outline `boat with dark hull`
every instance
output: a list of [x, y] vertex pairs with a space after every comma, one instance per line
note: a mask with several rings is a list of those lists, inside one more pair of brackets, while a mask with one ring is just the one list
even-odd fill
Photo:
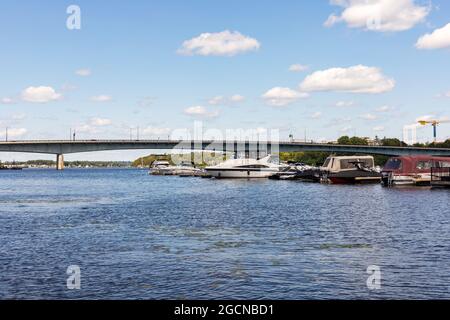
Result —
[[361, 184], [380, 183], [381, 179], [381, 173], [374, 167], [374, 158], [371, 156], [331, 156], [326, 159], [324, 165], [320, 168], [321, 174], [321, 182], [325, 183], [340, 184]]
[[268, 178], [275, 180], [299, 180], [307, 182], [320, 182], [320, 172], [319, 168], [306, 165], [302, 163], [289, 163], [289, 167], [288, 167], [274, 175]]

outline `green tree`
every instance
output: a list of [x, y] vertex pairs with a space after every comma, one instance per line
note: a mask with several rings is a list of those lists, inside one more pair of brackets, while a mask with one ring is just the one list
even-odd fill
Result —
[[368, 143], [366, 138], [357, 137], [355, 136], [350, 138], [349, 136], [342, 136], [337, 140], [338, 144], [343, 145], [367, 145]]
[[366, 138], [362, 138], [354, 136], [355, 137], [350, 138], [350, 144], [353, 145], [368, 145], [368, 142]]
[[337, 140], [338, 144], [343, 145], [348, 145], [350, 144], [350, 140], [349, 136], [342, 136]]
[[400, 146], [404, 147], [408, 145], [407, 144], [403, 142], [396, 138], [386, 138], [386, 137], [382, 139], [381, 142], [383, 146]]

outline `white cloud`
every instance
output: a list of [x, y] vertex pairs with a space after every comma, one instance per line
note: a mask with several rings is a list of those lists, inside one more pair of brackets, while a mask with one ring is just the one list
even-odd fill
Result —
[[83, 124], [76, 127], [75, 130], [78, 133], [84, 133], [95, 134], [99, 133], [99, 131], [97, 127], [89, 125], [90, 124]]
[[312, 114], [311, 117], [313, 119], [317, 119], [321, 118], [322, 114], [322, 112], [316, 112]]
[[68, 92], [73, 91], [77, 89], [77, 86], [74, 85], [69, 83], [66, 83], [62, 85], [61, 90], [64, 92]]
[[23, 90], [21, 96], [24, 101], [35, 103], [44, 103], [61, 99], [62, 98], [62, 94], [57, 93], [52, 87], [47, 86], [43, 86], [35, 87], [31, 86]]
[[274, 87], [266, 92], [262, 97], [266, 102], [268, 104], [272, 106], [284, 106], [292, 103], [298, 100], [298, 99], [305, 98], [309, 96], [307, 93], [301, 92], [296, 91], [289, 88], [281, 87]]
[[165, 128], [149, 126], [149, 127], [143, 129], [143, 134], [153, 136], [165, 136], [169, 134], [170, 134], [171, 130], [170, 128]]
[[107, 126], [112, 124], [112, 121], [110, 119], [102, 118], [92, 118], [90, 122], [92, 126]]
[[289, 71], [294, 72], [300, 72], [304, 71], [308, 69], [308, 66], [300, 64], [294, 64], [289, 67]]
[[377, 126], [373, 128], [373, 131], [380, 132], [385, 130], [385, 127], [383, 126]]
[[345, 22], [349, 28], [362, 28], [367, 30], [383, 32], [393, 32], [409, 30], [417, 24], [423, 21], [430, 12], [430, 7], [417, 5], [414, 0], [330, 0], [331, 4], [343, 7], [341, 15], [331, 14], [324, 24], [326, 27], [330, 27], [340, 22]]
[[391, 107], [387, 105], [383, 105], [385, 106], [382, 106], [376, 109], [377, 112], [387, 112], [391, 110]]
[[343, 127], [340, 131], [344, 133], [348, 132], [354, 128], [351, 126], [345, 126], [347, 127]]
[[3, 97], [5, 98], [1, 98], [0, 101], [1, 104], [12, 104], [16, 102], [11, 98], [9, 97]]
[[20, 121], [25, 119], [26, 118], [26, 114], [24, 113], [16, 113], [12, 115], [11, 118], [12, 120], [16, 121]]
[[95, 102], [108, 102], [112, 100], [112, 97], [108, 95], [97, 95], [99, 96], [95, 96], [91, 97], [91, 100]]
[[211, 118], [216, 117], [219, 115], [218, 111], [210, 111], [204, 107], [202, 106], [191, 106], [193, 107], [189, 107], [184, 110], [184, 113], [190, 116], [198, 117], [202, 117]]
[[354, 102], [352, 101], [338, 101], [336, 104], [337, 107], [349, 107], [354, 106]]
[[418, 39], [416, 44], [416, 48], [421, 49], [438, 49], [450, 47], [450, 23], [442, 28], [434, 30], [431, 34], [426, 34]]
[[245, 97], [241, 95], [237, 94], [234, 95], [230, 97], [230, 101], [236, 103], [241, 102], [245, 100]]
[[360, 116], [360, 118], [365, 120], [372, 121], [377, 119], [377, 116], [373, 115], [374, 114], [366, 113], [368, 114], [364, 114]]
[[324, 23], [324, 26], [327, 27], [331, 27], [335, 24], [342, 21], [342, 19], [336, 15], [335, 14], [331, 14]]
[[208, 104], [212, 105], [216, 105], [233, 103], [237, 103], [241, 102], [245, 100], [245, 97], [241, 95], [237, 94], [234, 95], [230, 97], [218, 96], [214, 97], [209, 100], [208, 99]]
[[224, 97], [222, 96], [217, 96], [212, 98], [207, 102], [211, 105], [217, 105], [223, 103], [224, 99]]
[[394, 80], [383, 75], [380, 69], [375, 67], [369, 67], [362, 65], [358, 65], [347, 68], [333, 68], [321, 71], [317, 71], [306, 77], [304, 81], [300, 85], [300, 89], [303, 91], [332, 91], [356, 93], [370, 93], [375, 94], [390, 91], [395, 87], [395, 82]]
[[90, 69], [80, 69], [75, 71], [76, 75], [86, 77], [91, 75], [92, 73]]
[[232, 56], [250, 51], [254, 51], [260, 49], [260, 44], [257, 40], [244, 35], [236, 31], [232, 32], [226, 30], [218, 33], [204, 33], [199, 36], [183, 42], [182, 46], [178, 51], [179, 54], [188, 55], [196, 55], [207, 56], [211, 55], [218, 56]]
[[27, 129], [23, 128], [9, 128], [8, 131], [8, 137], [13, 138], [18, 138], [23, 136], [27, 133]]

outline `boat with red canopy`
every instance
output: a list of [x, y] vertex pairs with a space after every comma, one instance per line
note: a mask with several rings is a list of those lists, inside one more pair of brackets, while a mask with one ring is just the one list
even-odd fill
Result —
[[382, 171], [382, 181], [385, 186], [398, 186], [405, 185], [428, 186], [431, 184], [431, 174], [432, 168], [450, 168], [450, 157], [419, 156], [402, 156], [400, 157], [394, 157], [389, 159]]

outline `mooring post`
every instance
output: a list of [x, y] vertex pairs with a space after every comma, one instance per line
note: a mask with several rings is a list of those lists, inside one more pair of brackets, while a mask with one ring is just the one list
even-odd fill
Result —
[[59, 170], [64, 170], [64, 155], [62, 154], [57, 154], [56, 165], [56, 169]]

